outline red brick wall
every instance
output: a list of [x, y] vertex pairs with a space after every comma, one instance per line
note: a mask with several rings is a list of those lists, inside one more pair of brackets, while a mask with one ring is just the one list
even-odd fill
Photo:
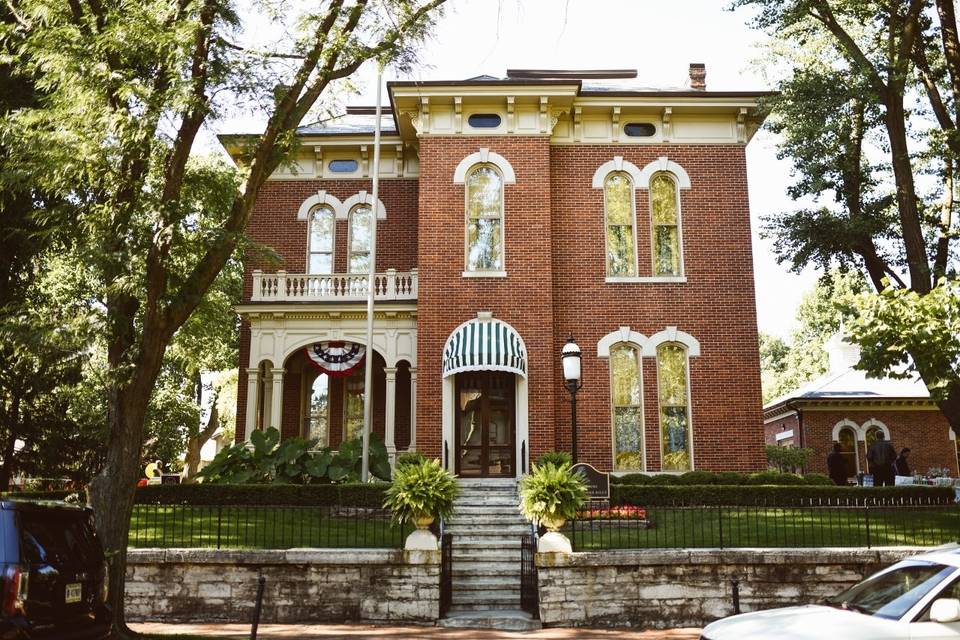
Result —
[[794, 445], [800, 446], [800, 432], [798, 427], [797, 419], [795, 415], [785, 417], [764, 425], [765, 443], [769, 445], [776, 445], [777, 443], [775, 436], [776, 434], [786, 430], [793, 430], [794, 434], [792, 441]]
[[[551, 147], [554, 338], [551, 353], [555, 378], [560, 379], [559, 351], [567, 334], [573, 334], [583, 351], [583, 388], [578, 396], [578, 439], [581, 458], [605, 470], [612, 466], [612, 448], [608, 361], [597, 357], [596, 342], [623, 324], [647, 336], [674, 325], [699, 340], [702, 355], [690, 358], [694, 463], [697, 469], [750, 471], [764, 468], [758, 345], [744, 148], [738, 145], [580, 145]], [[592, 188], [592, 178], [598, 166], [618, 155], [641, 168], [663, 155], [682, 166], [690, 177], [692, 188], [680, 191], [684, 267], [687, 283], [654, 284], [650, 283], [606, 284], [603, 190]], [[660, 470], [659, 423], [655, 358], [642, 358], [647, 469]], [[650, 220], [648, 190], [636, 190], [637, 238], [640, 276], [652, 276]], [[563, 391], [556, 412], [558, 445], [569, 447], [569, 404]]]
[[[832, 428], [841, 420], [848, 419], [860, 425], [873, 418], [885, 424], [890, 429], [890, 441], [897, 451], [904, 447], [910, 448], [909, 460], [912, 471], [925, 473], [931, 466], [951, 468], [953, 476], [957, 476], [957, 458], [954, 441], [949, 439], [947, 421], [939, 411], [873, 410], [861, 411], [812, 411], [806, 410], [802, 412], [804, 446], [812, 448], [814, 452], [811, 459], [810, 471], [826, 473], [826, 457], [832, 446]], [[865, 453], [861, 442], [859, 452], [861, 471], [866, 472]]]

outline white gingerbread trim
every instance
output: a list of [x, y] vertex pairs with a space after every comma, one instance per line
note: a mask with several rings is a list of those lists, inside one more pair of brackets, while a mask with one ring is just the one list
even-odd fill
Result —
[[866, 437], [868, 430], [872, 427], [877, 427], [884, 433], [885, 439], [889, 442], [891, 438], [890, 430], [884, 423], [874, 418], [870, 418], [859, 427], [859, 440], [866, 442]]
[[[373, 200], [372, 195], [366, 191], [361, 191], [345, 199], [340, 208], [336, 212], [337, 219], [348, 219], [350, 213], [355, 206], [363, 204], [372, 205]], [[377, 216], [378, 220], [386, 219], [387, 213], [383, 202], [378, 197]]]
[[646, 344], [648, 339], [644, 334], [634, 331], [628, 326], [621, 326], [618, 330], [610, 333], [600, 339], [597, 344], [597, 356], [600, 358], [608, 358], [610, 354], [610, 348], [616, 344], [625, 343], [633, 345], [642, 351]]
[[667, 172], [673, 174], [680, 189], [691, 189], [691, 181], [686, 171], [678, 164], [670, 160], [665, 156], [660, 156], [658, 159], [646, 165], [639, 173], [635, 182], [635, 188], [641, 188], [648, 189], [650, 180], [655, 173], [662, 172]]
[[851, 428], [854, 433], [854, 438], [855, 442], [863, 439], [860, 436], [860, 428], [858, 424], [848, 419], [842, 419], [834, 425], [832, 431], [831, 442], [839, 442], [839, 436], [841, 431], [845, 428]]
[[689, 334], [679, 330], [674, 326], [669, 326], [663, 330], [656, 333], [649, 337], [643, 349], [643, 356], [648, 357], [656, 357], [657, 353], [657, 347], [664, 343], [669, 343], [673, 342], [685, 345], [688, 357], [695, 357], [700, 355], [700, 344], [698, 340]]
[[478, 164], [491, 164], [497, 167], [501, 174], [504, 184], [512, 184], [516, 182], [515, 174], [512, 166], [507, 159], [495, 152], [490, 151], [488, 148], [480, 148], [480, 150], [465, 157], [457, 166], [454, 172], [453, 181], [456, 184], [464, 184], [469, 169]]
[[634, 164], [626, 160], [621, 156], [616, 156], [611, 160], [606, 162], [599, 166], [595, 172], [592, 179], [592, 188], [603, 188], [607, 176], [613, 172], [623, 172], [629, 174], [634, 189], [640, 186], [640, 182], [643, 178], [641, 170]]
[[301, 204], [297, 214], [297, 220], [304, 221], [309, 220], [310, 212], [319, 205], [326, 205], [332, 209], [336, 218], [340, 218], [340, 212], [342, 208], [342, 204], [339, 199], [323, 190], [321, 190], [309, 197]]

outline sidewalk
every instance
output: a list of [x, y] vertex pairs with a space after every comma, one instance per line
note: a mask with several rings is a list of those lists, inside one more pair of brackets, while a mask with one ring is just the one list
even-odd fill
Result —
[[[333, 638], [394, 640], [419, 638], [436, 639], [506, 640], [516, 638], [546, 640], [559, 640], [593, 638], [608, 640], [698, 640], [700, 629], [678, 629], [659, 631], [610, 630], [571, 628], [554, 628], [531, 632], [519, 633], [485, 630], [408, 626], [403, 627], [364, 625], [291, 625], [269, 624], [259, 626], [258, 639], [271, 640], [279, 639], [326, 640]], [[177, 624], [143, 623], [129, 625], [132, 629], [141, 633], [160, 634], [176, 634], [209, 638], [236, 639], [249, 639], [250, 626], [237, 624]]]

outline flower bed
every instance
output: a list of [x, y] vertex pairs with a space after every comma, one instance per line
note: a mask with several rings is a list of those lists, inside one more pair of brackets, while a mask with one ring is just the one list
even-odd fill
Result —
[[609, 507], [588, 507], [577, 512], [577, 527], [595, 530], [609, 528], [652, 528], [652, 522], [648, 519], [646, 508], [634, 505], [622, 505]]

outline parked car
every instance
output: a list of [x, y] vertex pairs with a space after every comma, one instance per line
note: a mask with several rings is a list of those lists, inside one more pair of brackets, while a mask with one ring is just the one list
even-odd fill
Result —
[[2, 588], [0, 592], [0, 639], [92, 640], [108, 637], [112, 616], [106, 603], [108, 576], [103, 551], [94, 529], [92, 510], [62, 503], [3, 500], [0, 504], [0, 564], [2, 568]]
[[960, 547], [911, 557], [875, 574], [822, 604], [782, 608], [733, 616], [710, 624], [702, 631], [701, 640], [751, 640], [775, 638], [779, 640], [808, 640], [828, 638], [841, 638], [845, 640], [917, 640], [946, 639], [957, 640], [960, 636]]

